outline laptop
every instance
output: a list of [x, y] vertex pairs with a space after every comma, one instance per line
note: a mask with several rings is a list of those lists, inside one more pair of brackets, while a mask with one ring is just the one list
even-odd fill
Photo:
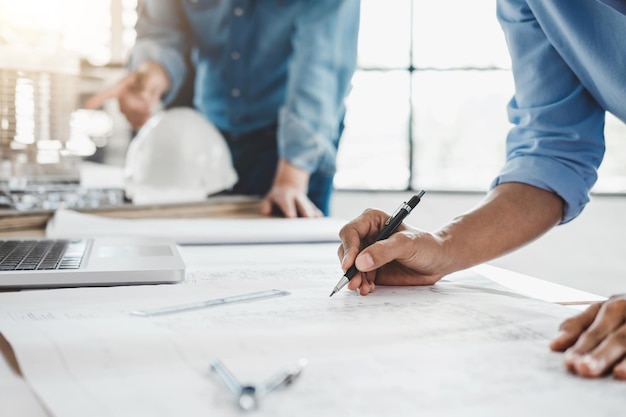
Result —
[[117, 237], [98, 237], [75, 239], [28, 239], [0, 238], [0, 289], [48, 288], [173, 283], [183, 281], [185, 274], [185, 266], [174, 240], [147, 238]]

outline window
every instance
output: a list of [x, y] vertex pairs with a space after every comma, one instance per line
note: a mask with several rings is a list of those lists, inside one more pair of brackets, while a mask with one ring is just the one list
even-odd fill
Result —
[[446, 190], [485, 190], [504, 160], [504, 137], [509, 127], [506, 117], [506, 104], [513, 92], [508, 54], [501, 31], [495, 17], [495, 2], [488, 0], [469, 2], [458, 0], [443, 0], [436, 2], [417, 0], [390, 3], [383, 0], [362, 0], [362, 7], [358, 70], [354, 78], [354, 87], [349, 97], [345, 132], [338, 157], [338, 170], [335, 182], [337, 188], [402, 190], [422, 188]]
[[[362, 0], [361, 30], [359, 41], [358, 68], [353, 80], [353, 88], [347, 100], [346, 129], [339, 148], [335, 186], [339, 189], [376, 189], [405, 190], [423, 188], [438, 190], [485, 191], [505, 160], [505, 138], [510, 127], [506, 115], [506, 106], [514, 92], [509, 58], [502, 31], [496, 19], [495, 0], [395, 0]], [[28, 51], [49, 51], [57, 48], [72, 52], [92, 65], [123, 66], [135, 40], [136, 9], [139, 0], [0, 0], [0, 45], [25, 44]], [[607, 151], [594, 192], [626, 192], [626, 125], [608, 114], [605, 131]], [[125, 147], [121, 146], [116, 154], [122, 160]]]
[[124, 62], [129, 51], [135, 40], [134, 26], [136, 19], [137, 0], [19, 0], [0, 0], [0, 45], [4, 43], [18, 47], [27, 45], [40, 54], [53, 53], [61, 51], [72, 52], [94, 65], [117, 64]]
[[[506, 106], [514, 92], [510, 61], [503, 34], [496, 17], [495, 1], [491, 0], [440, 0], [436, 2], [424, 0], [410, 0], [391, 2], [383, 0], [362, 0], [362, 9], [358, 67], [347, 103], [346, 129], [340, 145], [335, 186], [339, 189], [381, 189], [402, 190], [422, 188], [451, 191], [485, 191], [505, 161], [505, 139], [510, 127], [506, 114]], [[608, 151], [600, 171], [600, 177], [594, 191], [611, 192], [624, 192], [626, 187], [626, 125], [608, 114], [605, 132]]]
[[13, 147], [21, 148], [25, 146], [57, 149], [64, 148], [82, 156], [92, 155], [96, 149], [94, 141], [96, 131], [111, 132], [110, 122], [99, 115], [77, 110], [79, 98], [85, 85], [93, 76], [80, 71], [90, 64], [94, 66], [118, 66], [124, 63], [134, 42], [137, 0], [24, 0], [20, 1], [0, 0], [0, 130], [0, 146], [6, 150]]

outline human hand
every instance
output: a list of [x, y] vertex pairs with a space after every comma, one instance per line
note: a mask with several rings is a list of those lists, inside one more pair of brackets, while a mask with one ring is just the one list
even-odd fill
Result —
[[309, 174], [286, 161], [281, 159], [278, 164], [276, 177], [270, 190], [261, 202], [260, 206], [260, 210], [263, 215], [268, 216], [273, 215], [273, 209], [276, 208], [281, 211], [284, 216], [288, 218], [303, 217], [321, 217], [324, 215], [307, 196]]
[[611, 373], [615, 379], [626, 380], [626, 295], [616, 295], [606, 301], [592, 305], [582, 313], [564, 321], [561, 325], [559, 334], [551, 341], [550, 348], [554, 351], [565, 352], [564, 361], [565, 367], [571, 372], [583, 377], [595, 378]]
[[108, 100], [114, 98], [118, 100], [120, 110], [125, 116], [133, 128], [138, 129], [152, 116], [162, 95], [169, 89], [170, 84], [168, 76], [164, 69], [158, 64], [154, 62], [145, 62], [136, 70], [127, 75], [114, 85], [96, 94], [88, 99], [85, 103], [85, 108], [90, 109], [96, 109], [102, 106]]
[[263, 215], [268, 216], [272, 215], [274, 208], [279, 209], [285, 218], [306, 217], [312, 218], [315, 217], [323, 217], [322, 213], [307, 196], [306, 193], [301, 191], [296, 188], [287, 186], [274, 185], [261, 202], [260, 210]]
[[348, 288], [352, 290], [359, 290], [361, 295], [366, 295], [373, 291], [376, 284], [387, 285], [431, 285], [435, 283], [448, 272], [449, 266], [445, 254], [444, 241], [435, 235], [412, 228], [405, 224], [401, 224], [396, 232], [387, 239], [371, 243], [383, 228], [385, 223], [389, 217], [385, 212], [373, 209], [368, 209], [363, 214], [347, 224], [340, 231], [341, 244], [337, 252], [344, 272], [354, 264], [359, 271], [348, 283]]

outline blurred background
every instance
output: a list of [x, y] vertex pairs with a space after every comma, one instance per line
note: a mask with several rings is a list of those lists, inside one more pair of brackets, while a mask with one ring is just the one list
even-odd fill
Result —
[[[442, 0], [435, 2], [424, 0], [363, 0], [357, 72], [349, 98], [345, 134], [340, 145], [335, 186], [341, 190], [404, 190], [425, 189], [455, 192], [484, 191], [504, 161], [504, 140], [509, 127], [504, 109], [513, 92], [509, 58], [503, 36], [495, 16], [495, 0]], [[80, 110], [80, 104], [86, 97], [119, 79], [125, 72], [126, 61], [134, 42], [138, 0], [0, 0], [0, 144], [4, 163], [0, 167], [0, 176], [6, 178], [10, 170], [15, 174], [20, 158], [36, 158], [49, 167], [44, 177], [71, 181], [75, 172], [76, 157], [121, 166], [132, 132], [113, 99], [102, 111]], [[626, 174], [626, 152], [608, 152], [594, 191], [600, 193], [623, 193]], [[606, 128], [607, 148], [626, 147], [617, 139], [626, 136], [626, 127], [609, 115]], [[11, 153], [13, 166], [9, 168], [6, 161]], [[23, 170], [42, 169], [38, 167], [24, 165]]]
[[[509, 126], [505, 108], [514, 91], [505, 41], [495, 15], [495, 0], [362, 0], [361, 28], [358, 55], [358, 67], [347, 103], [346, 130], [339, 147], [336, 189], [331, 211], [334, 216], [347, 219], [358, 215], [366, 207], [378, 207], [390, 211], [420, 188], [429, 192], [410, 222], [430, 231], [478, 203], [504, 161], [504, 143]], [[133, 133], [113, 99], [100, 111], [82, 110], [81, 105], [87, 97], [122, 78], [135, 35], [138, 0], [0, 0], [0, 191], [24, 190], [30, 184], [78, 184], [80, 162], [93, 161], [122, 167]], [[608, 151], [592, 194], [594, 200], [577, 220], [553, 231], [536, 243], [492, 263], [505, 268], [607, 296], [624, 290], [626, 271], [622, 252], [623, 214], [626, 210], [626, 126], [608, 114], [605, 131]], [[96, 204], [120, 200], [119, 195], [95, 196]], [[50, 204], [49, 194], [42, 201]]]

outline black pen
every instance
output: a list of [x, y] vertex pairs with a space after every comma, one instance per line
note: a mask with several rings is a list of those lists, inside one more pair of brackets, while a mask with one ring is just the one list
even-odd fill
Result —
[[[424, 189], [411, 198], [408, 203], [404, 202], [386, 221], [384, 227], [373, 242], [375, 242], [386, 239], [393, 234], [402, 222], [410, 213], [420, 201], [425, 192]], [[346, 272], [334, 288], [330, 296], [331, 297], [348, 283], [358, 271], [355, 265], [352, 265]]]

